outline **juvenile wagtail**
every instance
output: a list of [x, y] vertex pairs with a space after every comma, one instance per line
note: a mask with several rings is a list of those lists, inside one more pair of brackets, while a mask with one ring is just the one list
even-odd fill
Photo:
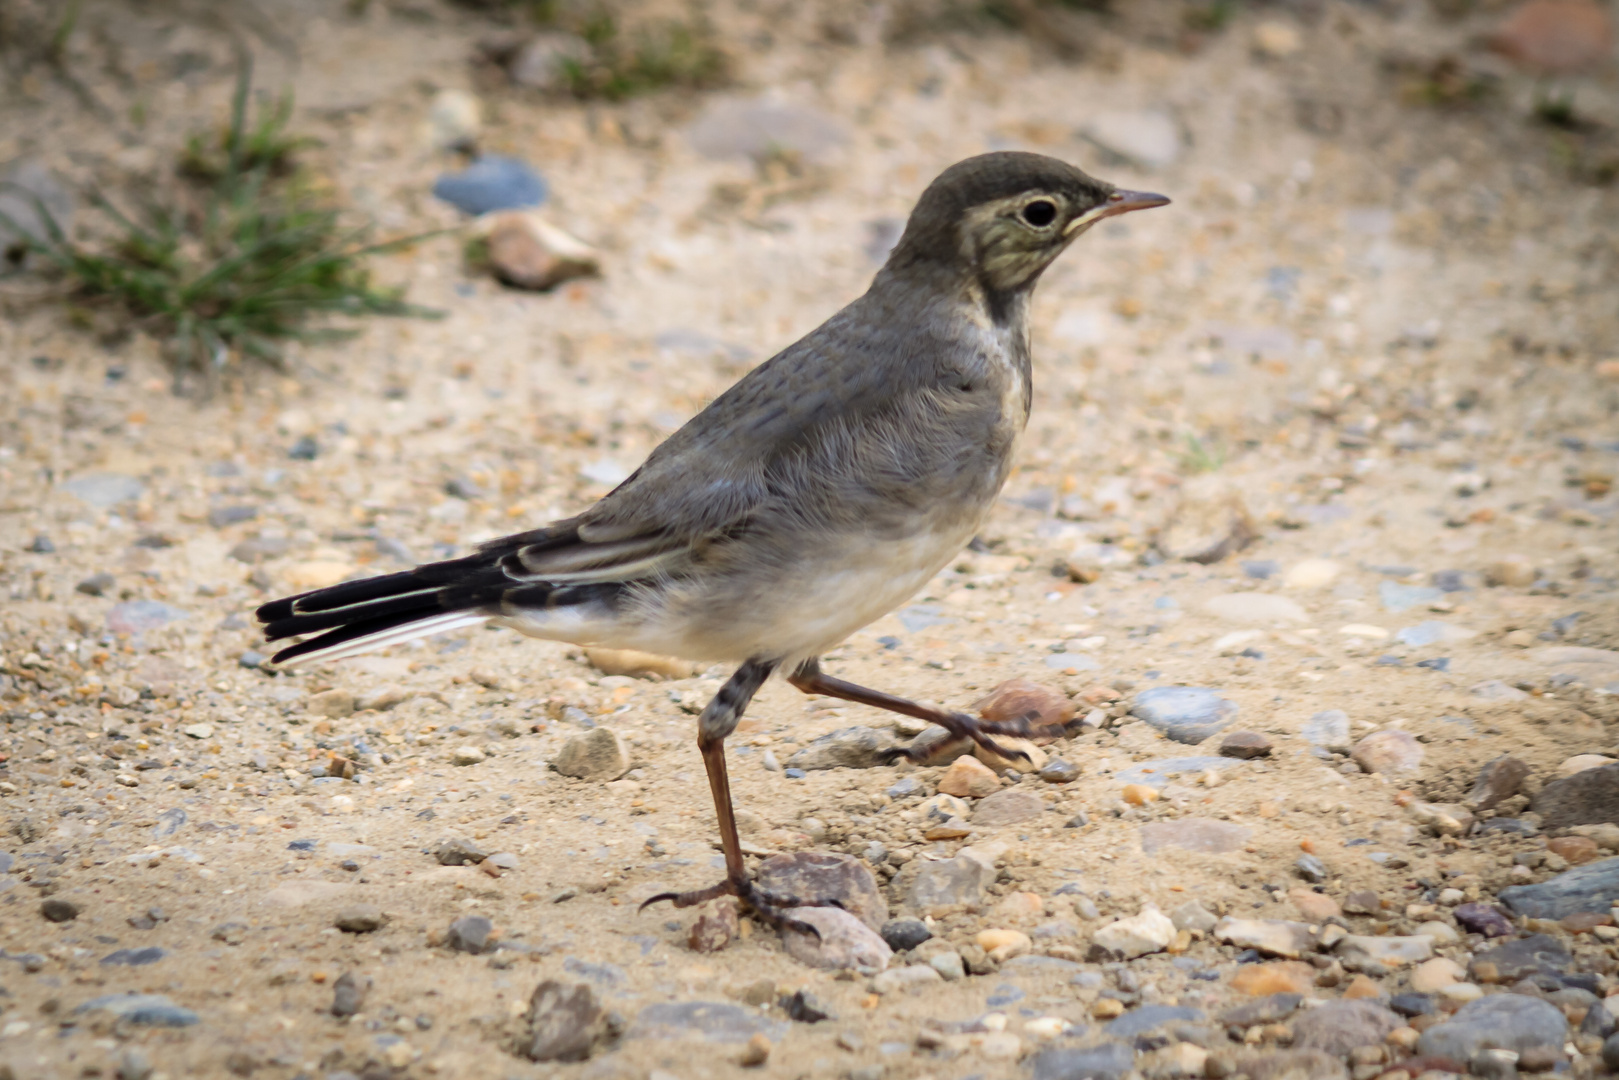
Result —
[[898, 243], [866, 292], [811, 333], [753, 370], [654, 450], [634, 474], [583, 514], [485, 544], [472, 555], [276, 600], [256, 612], [270, 640], [317, 634], [276, 654], [275, 665], [343, 658], [459, 627], [492, 622], [538, 638], [740, 664], [699, 716], [698, 741], [715, 802], [728, 877], [712, 888], [658, 897], [684, 907], [724, 894], [737, 895], [768, 921], [804, 926], [785, 914], [793, 899], [766, 895], [747, 878], [729, 792], [723, 745], [761, 684], [780, 670], [794, 687], [920, 718], [996, 750], [993, 736], [1028, 734], [1025, 722], [991, 723], [862, 687], [823, 673], [818, 655], [912, 597], [979, 531], [1010, 471], [1032, 399], [1028, 309], [1036, 280], [1071, 242], [1102, 219], [1169, 203], [1164, 196], [1119, 190], [1055, 158], [1005, 151], [974, 157], [948, 168], [923, 192]]

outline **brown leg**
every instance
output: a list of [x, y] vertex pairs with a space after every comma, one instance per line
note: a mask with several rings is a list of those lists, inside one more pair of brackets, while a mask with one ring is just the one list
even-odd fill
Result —
[[813, 926], [786, 916], [785, 909], [796, 906], [815, 906], [814, 902], [769, 894], [753, 885], [747, 874], [737, 830], [724, 753], [724, 740], [732, 732], [755, 693], [776, 667], [776, 662], [752, 660], [742, 665], [711, 700], [700, 717], [698, 744], [710, 784], [727, 872], [726, 879], [708, 888], [680, 893], [661, 893], [646, 900], [641, 907], [668, 899], [678, 908], [693, 906], [729, 894], [742, 899], [759, 917], [775, 925], [784, 925], [819, 938], [819, 933]]
[[[866, 705], [937, 724], [961, 739], [969, 739], [1002, 757], [1030, 759], [1026, 753], [1000, 746], [992, 740], [994, 735], [1024, 738], [1041, 732], [1025, 718], [1010, 722], [983, 721], [964, 713], [942, 710], [826, 675], [821, 669], [817, 657], [802, 663], [787, 679], [791, 684], [805, 693], [819, 694]], [[909, 757], [908, 749], [898, 748], [887, 752], [890, 758]]]

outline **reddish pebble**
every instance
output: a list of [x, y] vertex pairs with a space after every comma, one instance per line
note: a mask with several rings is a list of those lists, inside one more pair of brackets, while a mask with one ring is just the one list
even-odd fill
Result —
[[1075, 706], [1060, 692], [1024, 678], [1015, 678], [1000, 684], [974, 705], [984, 720], [999, 723], [1027, 722], [1033, 730], [1031, 737], [1047, 741], [1061, 734], [1061, 728], [1075, 716]]
[[1583, 836], [1567, 836], [1553, 838], [1546, 841], [1546, 849], [1562, 857], [1571, 865], [1582, 865], [1599, 857], [1601, 851], [1595, 841]]
[[1613, 33], [1611, 17], [1602, 5], [1590, 0], [1530, 0], [1514, 10], [1489, 37], [1491, 47], [1523, 68], [1546, 74], [1569, 74], [1599, 65], [1611, 54]]

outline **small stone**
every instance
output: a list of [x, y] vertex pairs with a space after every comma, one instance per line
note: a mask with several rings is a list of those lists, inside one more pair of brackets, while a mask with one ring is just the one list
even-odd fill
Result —
[[957, 981], [965, 977], [966, 973], [964, 962], [960, 954], [954, 951], [944, 951], [936, 954], [929, 958], [928, 962], [940, 975], [946, 981]]
[[885, 995], [908, 989], [913, 989], [929, 984], [935, 984], [943, 981], [940, 973], [930, 965], [920, 963], [891, 969], [882, 972], [872, 979], [869, 985], [871, 991], [880, 995]]
[[1455, 929], [1447, 923], [1436, 921], [1429, 921], [1418, 924], [1414, 931], [1415, 935], [1428, 937], [1433, 940], [1436, 948], [1443, 945], [1454, 944], [1460, 941], [1460, 936]]
[[932, 932], [922, 920], [911, 918], [892, 919], [883, 924], [880, 932], [884, 940], [895, 953], [904, 952], [915, 948], [933, 937]]
[[585, 733], [569, 737], [553, 761], [553, 768], [560, 774], [587, 780], [603, 782], [616, 780], [630, 768], [629, 752], [622, 739], [617, 733], [606, 727], [596, 727]]
[[1329, 875], [1326, 866], [1319, 857], [1308, 853], [1299, 857], [1295, 862], [1295, 868], [1299, 875], [1307, 881], [1316, 884], [1325, 882]]
[[101, 597], [116, 586], [116, 579], [109, 573], [103, 571], [95, 574], [78, 582], [75, 588], [77, 592], [94, 597]]
[[911, 885], [908, 895], [909, 906], [920, 912], [927, 912], [934, 908], [980, 902], [987, 886], [995, 879], [995, 869], [969, 856], [959, 855], [955, 859], [924, 862]]
[[797, 852], [770, 857], [759, 864], [757, 884], [768, 893], [818, 901], [833, 900], [874, 932], [887, 922], [888, 906], [869, 868], [857, 858], [847, 855], [812, 852]]
[[1382, 1000], [1388, 997], [1387, 992], [1376, 982], [1364, 974], [1356, 974], [1350, 981], [1343, 991], [1342, 998], [1346, 1000]]
[[761, 1032], [756, 1032], [749, 1040], [739, 1060], [739, 1064], [745, 1067], [758, 1067], [763, 1065], [768, 1061], [772, 1048], [772, 1044], [768, 1037]]
[[1042, 799], [1033, 792], [1017, 789], [1011, 789], [996, 792], [983, 798], [973, 810], [972, 822], [975, 827], [994, 828], [1028, 821], [1038, 817], [1045, 812], [1046, 806]]
[[1474, 824], [1474, 816], [1464, 808], [1455, 804], [1436, 804], [1413, 801], [1408, 808], [1408, 812], [1414, 820], [1427, 827], [1430, 832], [1442, 836], [1464, 836]]
[[130, 1025], [149, 1027], [185, 1027], [197, 1025], [199, 1018], [195, 1012], [176, 1005], [167, 997], [153, 994], [119, 993], [93, 998], [74, 1009], [75, 1014], [103, 1011]]
[[1608, 858], [1585, 864], [1534, 885], [1513, 886], [1499, 890], [1496, 897], [1516, 914], [1543, 919], [1560, 919], [1577, 912], [1610, 910], [1609, 898], [1619, 896], [1619, 858]]
[[1247, 731], [1230, 732], [1222, 741], [1218, 751], [1221, 756], [1245, 760], [1269, 756], [1273, 748], [1270, 739], [1259, 733]]
[[1528, 0], [1513, 9], [1489, 36], [1489, 46], [1525, 70], [1544, 75], [1567, 75], [1597, 67], [1611, 56], [1613, 45], [1612, 17], [1603, 5], [1585, 0]]
[[1542, 827], [1548, 830], [1564, 829], [1574, 825], [1608, 822], [1619, 823], [1619, 763], [1580, 770], [1568, 776], [1545, 784], [1535, 796], [1533, 804], [1535, 812], [1542, 816]]
[[1222, 698], [1213, 690], [1201, 687], [1170, 686], [1152, 688], [1137, 695], [1132, 707], [1132, 713], [1173, 740], [1188, 744], [1198, 744], [1232, 723], [1237, 711], [1236, 704]]
[[1143, 806], [1158, 800], [1159, 796], [1157, 789], [1145, 784], [1127, 784], [1121, 789], [1120, 796], [1124, 802], [1132, 806]]
[[1332, 560], [1322, 559], [1306, 559], [1289, 568], [1283, 575], [1282, 582], [1289, 589], [1320, 589], [1333, 582], [1342, 571], [1342, 565]]
[[1435, 957], [1417, 965], [1413, 970], [1410, 977], [1410, 985], [1412, 990], [1419, 993], [1432, 993], [1452, 984], [1462, 981], [1465, 977], [1465, 970], [1459, 965], [1446, 957]]
[[1508, 941], [1494, 948], [1475, 954], [1469, 965], [1469, 974], [1475, 981], [1489, 983], [1511, 983], [1535, 975], [1557, 975], [1568, 971], [1574, 961], [1559, 939], [1546, 934], [1534, 934], [1527, 937]]
[[1091, 1014], [1094, 1018], [1104, 1020], [1111, 1020], [1123, 1015], [1127, 1008], [1123, 1002], [1113, 998], [1102, 998], [1093, 1003], [1091, 1010]]
[[1498, 679], [1480, 682], [1470, 687], [1468, 692], [1473, 696], [1487, 701], [1511, 702], [1528, 700], [1531, 695]]
[[[1299, 31], [1289, 24], [1276, 20], [1265, 20], [1254, 27], [1254, 47], [1257, 52], [1270, 59], [1285, 59], [1299, 52], [1303, 44]], [[1326, 562], [1326, 560], [1308, 560], [1312, 562]]]
[[1601, 849], [1608, 852], [1619, 851], [1619, 825], [1611, 823], [1597, 823], [1571, 827], [1570, 832], [1574, 834], [1588, 837], [1598, 844]]
[[1172, 923], [1177, 930], [1190, 930], [1206, 933], [1212, 930], [1219, 921], [1218, 917], [1209, 912], [1197, 901], [1193, 900], [1179, 906], [1170, 913]]
[[1354, 746], [1350, 757], [1366, 772], [1397, 776], [1410, 774], [1419, 770], [1425, 755], [1425, 748], [1410, 733], [1396, 729], [1386, 729], [1369, 734]]
[[706, 954], [719, 952], [740, 935], [740, 919], [738, 906], [733, 897], [721, 897], [705, 908], [693, 924], [688, 934], [688, 947], [694, 952]]
[[[1236, 1006], [1220, 1014], [1219, 1021], [1228, 1026], [1246, 1028], [1261, 1024], [1274, 1023], [1285, 1019], [1295, 1011], [1303, 1000], [1303, 994], [1294, 992], [1278, 992]], [[1308, 965], [1293, 964], [1289, 966], [1304, 967]], [[1288, 965], [1261, 965], [1271, 967]]]
[[1614, 758], [1598, 754], [1580, 754], [1566, 759], [1559, 765], [1557, 770], [1559, 778], [1565, 778], [1587, 770], [1608, 765], [1619, 764]]
[[1209, 615], [1221, 620], [1252, 625], [1294, 624], [1308, 622], [1308, 613], [1295, 601], [1279, 595], [1255, 592], [1239, 592], [1215, 596], [1204, 603], [1203, 608]]
[[1228, 917], [1220, 920], [1213, 930], [1214, 936], [1221, 941], [1239, 948], [1251, 948], [1267, 955], [1291, 959], [1297, 959], [1314, 952], [1318, 937], [1308, 924], [1275, 920], [1239, 919]]
[[463, 745], [453, 748], [451, 758], [452, 764], [463, 767], [481, 763], [486, 760], [487, 755], [480, 747]]
[[876, 767], [887, 763], [886, 751], [892, 748], [893, 742], [889, 734], [870, 727], [852, 726], [835, 731], [814, 740], [792, 755], [787, 762], [788, 766], [808, 771], [823, 770], [841, 767], [863, 769]]
[[451, 921], [445, 940], [445, 945], [452, 950], [476, 955], [493, 950], [494, 944], [492, 940], [493, 926], [491, 920], [483, 916], [464, 916]]
[[1376, 892], [1369, 890], [1357, 890], [1349, 893], [1344, 900], [1343, 906], [1346, 913], [1366, 915], [1379, 913], [1382, 909], [1381, 901]]
[[54, 554], [57, 549], [48, 535], [40, 534], [35, 536], [25, 549], [28, 553], [41, 554]]
[[1441, 589], [1429, 586], [1406, 585], [1390, 581], [1381, 581], [1379, 585], [1379, 597], [1385, 609], [1391, 612], [1402, 612], [1412, 608], [1431, 604], [1441, 599], [1444, 595]]
[[115, 634], [138, 635], [190, 617], [187, 612], [162, 602], [151, 600], [132, 600], [114, 606], [108, 611], [106, 619], [108, 629]]
[[939, 780], [938, 787], [940, 792], [961, 798], [981, 798], [999, 790], [1001, 782], [994, 772], [974, 757], [964, 755], [955, 759]]
[[1530, 775], [1530, 768], [1525, 762], [1509, 755], [1503, 755], [1486, 763], [1481, 769], [1472, 789], [1464, 801], [1466, 807], [1475, 812], [1493, 808], [1500, 802], [1517, 794], [1522, 783]]
[[115, 1074], [117, 1080], [150, 1080], [154, 1073], [154, 1068], [146, 1055], [141, 1049], [132, 1047], [123, 1051], [119, 1058]]
[[1064, 694], [1052, 688], [1025, 678], [1014, 678], [998, 685], [972, 706], [984, 720], [999, 723], [1027, 722], [1035, 731], [1036, 737], [1043, 733], [1056, 736], [1075, 717], [1075, 706]]
[[[531, 211], [506, 210], [489, 216], [486, 237], [488, 264], [497, 279], [507, 285], [531, 291], [548, 291], [569, 280], [596, 275], [600, 270], [600, 256], [594, 249]], [[692, 665], [666, 659], [663, 666], [686, 671], [675, 678], [690, 676]]]
[[1404, 1025], [1400, 1017], [1381, 1005], [1366, 1000], [1352, 1001], [1331, 1001], [1301, 1014], [1293, 1023], [1294, 1049], [1318, 1050], [1339, 1057], [1344, 1057], [1357, 1047], [1381, 1045], [1389, 1033]]
[[1240, 850], [1252, 838], [1252, 830], [1247, 827], [1206, 818], [1186, 817], [1144, 824], [1138, 830], [1143, 852], [1148, 855], [1154, 855], [1167, 849], [1176, 849], [1200, 853], [1219, 854]]
[[287, 451], [287, 455], [291, 460], [312, 461], [319, 457], [320, 448], [316, 439], [312, 436], [307, 434], [299, 437]]
[[312, 560], [293, 564], [282, 571], [282, 577], [289, 587], [301, 591], [310, 591], [330, 587], [347, 579], [356, 569], [351, 563], [335, 560]]
[[1176, 932], [1173, 922], [1156, 908], [1149, 905], [1138, 914], [1098, 928], [1093, 935], [1094, 943], [1123, 958], [1128, 959], [1164, 950], [1174, 940]]
[[474, 95], [466, 91], [453, 88], [443, 88], [436, 92], [429, 106], [425, 126], [426, 141], [433, 149], [470, 151], [474, 148], [482, 126], [481, 105]]
[[893, 952], [883, 939], [865, 923], [847, 911], [826, 907], [802, 907], [793, 910], [793, 918], [814, 927], [819, 933], [818, 938], [789, 927], [783, 927], [782, 936], [788, 954], [809, 966], [826, 969], [844, 969], [851, 968], [884, 970]]
[[126, 502], [136, 501], [145, 493], [144, 485], [135, 477], [117, 473], [93, 473], [79, 476], [61, 485], [64, 490], [96, 509], [107, 510]]
[[1076, 780], [1082, 775], [1079, 767], [1059, 758], [1052, 758], [1037, 773], [1038, 777], [1045, 782], [1053, 784], [1066, 784]]
[[199, 740], [204, 740], [212, 737], [214, 730], [213, 725], [206, 723], [196, 723], [182, 727], [182, 733], [191, 738]]
[[216, 529], [225, 528], [256, 519], [258, 515], [258, 507], [250, 505], [221, 505], [210, 508], [207, 517], [208, 523]]
[[801, 989], [782, 999], [780, 1003], [783, 1012], [792, 1020], [803, 1023], [814, 1023], [837, 1019], [836, 1013], [825, 1003], [812, 992]]
[[378, 929], [383, 925], [385, 920], [381, 909], [372, 904], [353, 904], [340, 909], [334, 919], [333, 925], [343, 931], [350, 933], [367, 933]]
[[1194, 1023], [1205, 1019], [1202, 1010], [1193, 1007], [1162, 1004], [1144, 1004], [1135, 1008], [1106, 1026], [1103, 1033], [1112, 1038], [1129, 1038], [1147, 1033], [1173, 1023]]
[[1464, 1005], [1448, 1020], [1426, 1029], [1418, 1043], [1418, 1053], [1438, 1055], [1462, 1061], [1470, 1060], [1481, 1048], [1512, 1049], [1520, 1054], [1535, 1048], [1550, 1047], [1560, 1050], [1568, 1035], [1568, 1024], [1562, 1012], [1553, 1005], [1537, 998], [1511, 993], [1483, 997]]
[[368, 976], [358, 976], [354, 971], [347, 971], [337, 979], [333, 985], [333, 1001], [329, 1009], [332, 1015], [342, 1017], [355, 1015], [361, 1011], [373, 980]]
[[1078, 132], [1098, 148], [1125, 162], [1141, 167], [1155, 169], [1167, 168], [1180, 157], [1183, 146], [1183, 138], [1178, 124], [1168, 113], [1156, 110], [1108, 109], [1093, 113]]
[[526, 1018], [527, 1032], [521, 1043], [522, 1053], [533, 1061], [581, 1061], [589, 1057], [603, 1018], [601, 1004], [592, 987], [585, 983], [565, 983], [551, 978], [541, 982], [532, 993]]
[[1469, 932], [1480, 934], [1486, 937], [1506, 937], [1514, 934], [1514, 928], [1511, 922], [1499, 908], [1487, 903], [1470, 903], [1457, 906], [1453, 912], [1456, 921]]
[[1532, 585], [1539, 575], [1533, 562], [1527, 557], [1515, 554], [1506, 556], [1487, 565], [1484, 572], [1485, 584], [1494, 587], [1505, 587], [1523, 588]]
[[81, 908], [76, 904], [58, 897], [52, 897], [43, 901], [40, 907], [40, 913], [47, 921], [55, 923], [64, 923], [74, 921], [81, 912]]
[[433, 195], [472, 216], [479, 216], [496, 211], [538, 206], [545, 201], [548, 192], [544, 181], [526, 162], [508, 157], [487, 154], [459, 173], [440, 175], [433, 185]]
[[1339, 904], [1331, 897], [1311, 889], [1294, 887], [1288, 891], [1288, 897], [1305, 921], [1316, 924], [1325, 923], [1328, 919], [1337, 918], [1343, 913]]
[[1433, 955], [1434, 940], [1426, 935], [1397, 936], [1347, 935], [1338, 944], [1335, 951], [1348, 969], [1355, 970], [1375, 964], [1389, 968], [1422, 962]]
[[1591, 862], [1599, 857], [1600, 851], [1595, 841], [1583, 836], [1565, 836], [1552, 838], [1546, 841], [1546, 850], [1561, 857], [1571, 866], [1578, 866]]
[[1351, 745], [1349, 716], [1341, 710], [1326, 710], [1315, 714], [1302, 726], [1301, 733], [1307, 742], [1323, 749], [1347, 753]]
[[434, 855], [439, 864], [449, 866], [476, 865], [484, 861], [489, 856], [478, 844], [468, 839], [460, 837], [446, 837], [435, 844]]
[[1256, 997], [1267, 997], [1280, 994], [1310, 995], [1314, 993], [1315, 970], [1310, 964], [1300, 961], [1280, 961], [1270, 963], [1241, 965], [1230, 981], [1231, 989]]

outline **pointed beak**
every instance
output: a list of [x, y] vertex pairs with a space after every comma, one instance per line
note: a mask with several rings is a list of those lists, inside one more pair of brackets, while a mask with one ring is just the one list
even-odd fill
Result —
[[1172, 200], [1157, 193], [1117, 190], [1106, 201], [1070, 223], [1066, 233], [1072, 234], [1101, 220], [1138, 210], [1149, 209], [1169, 204]]

